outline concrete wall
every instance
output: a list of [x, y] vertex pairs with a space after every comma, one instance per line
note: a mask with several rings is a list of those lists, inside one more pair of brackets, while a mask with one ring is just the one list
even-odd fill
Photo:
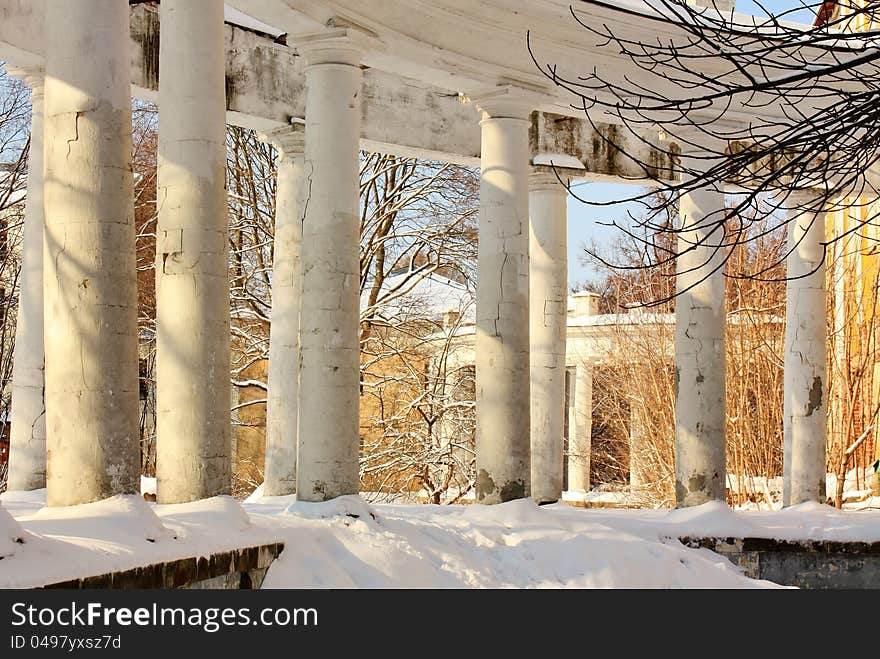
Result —
[[272, 544], [235, 549], [206, 556], [177, 559], [117, 572], [91, 576], [47, 585], [43, 588], [82, 589], [182, 589], [259, 589], [269, 567], [285, 547], [281, 542]]
[[709, 549], [723, 556], [739, 567], [751, 578], [768, 580], [779, 584], [811, 589], [874, 589], [880, 585], [880, 542], [787, 541], [758, 538], [681, 538], [682, 542], [689, 547]]

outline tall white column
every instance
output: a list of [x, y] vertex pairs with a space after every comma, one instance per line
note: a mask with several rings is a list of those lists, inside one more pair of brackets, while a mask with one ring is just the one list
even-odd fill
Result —
[[[825, 502], [826, 493], [826, 423], [827, 395], [825, 277], [824, 249], [821, 243], [825, 240], [825, 214], [793, 208], [790, 212], [788, 236], [784, 370], [784, 408], [783, 425], [784, 447], [784, 483], [783, 502], [786, 506], [811, 501]], [[806, 205], [809, 200], [801, 196], [795, 202]]]
[[320, 501], [359, 492], [359, 196], [358, 161], [361, 115], [361, 51], [356, 34], [345, 28], [314, 35], [304, 35], [294, 40], [304, 61], [307, 85], [303, 243], [303, 287], [300, 336], [301, 348], [299, 443], [297, 486], [299, 500]]
[[47, 0], [45, 10], [46, 40], [45, 122], [45, 251], [44, 258], [45, 368], [47, 455], [47, 501], [50, 506], [72, 505], [139, 490], [137, 299], [131, 158], [131, 127], [129, 5], [125, 0]]
[[675, 346], [675, 376], [676, 380], [675, 431], [676, 502], [678, 506], [699, 505], [711, 500], [726, 501], [726, 397], [725, 374], [725, 279], [722, 269], [724, 254], [717, 246], [723, 242], [723, 229], [714, 230], [725, 208], [723, 191], [705, 188], [683, 195], [680, 200], [681, 233], [678, 242], [675, 313], [676, 317]]
[[585, 362], [576, 364], [573, 396], [574, 400], [572, 422], [570, 429], [568, 457], [568, 491], [589, 491], [591, 486], [590, 479], [591, 457], [592, 411], [592, 365]]
[[529, 201], [530, 235], [529, 241], [531, 436], [531, 495], [537, 502], [550, 502], [560, 500], [562, 493], [565, 398], [565, 371], [567, 323], [567, 238], [566, 234], [567, 190], [552, 173], [532, 173], [530, 178]]
[[44, 213], [43, 209], [44, 159], [43, 95], [44, 73], [42, 68], [9, 71], [24, 80], [31, 90], [32, 116], [27, 185], [27, 194], [21, 254], [20, 288], [12, 374], [11, 426], [8, 485], [9, 490], [32, 490], [46, 487], [46, 428], [44, 394], [43, 285]]
[[275, 130], [266, 136], [279, 150], [277, 173], [272, 284], [272, 301], [269, 358], [264, 496], [280, 496], [292, 494], [296, 491], [296, 471], [299, 399], [299, 359], [300, 300], [302, 293], [301, 248], [302, 244], [302, 197], [304, 178], [304, 133], [300, 125]]
[[482, 128], [476, 331], [476, 406], [477, 427], [476, 448], [476, 501], [488, 504], [529, 497], [531, 480], [530, 449], [529, 267], [529, 195], [529, 116], [536, 99], [512, 86], [504, 86], [476, 97], [474, 101], [483, 113]]
[[228, 229], [225, 187], [225, 76], [224, 13], [223, 0], [164, 0], [161, 4], [158, 172], [158, 216], [156, 270], [157, 317], [157, 456], [158, 502], [165, 503], [185, 502], [227, 493], [231, 490], [231, 456], [228, 247]]

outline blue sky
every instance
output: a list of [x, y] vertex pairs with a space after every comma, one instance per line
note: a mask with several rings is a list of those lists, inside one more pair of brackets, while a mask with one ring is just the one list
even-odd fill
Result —
[[[601, 246], [609, 246], [618, 230], [603, 226], [599, 223], [615, 220], [622, 221], [627, 220], [627, 211], [632, 210], [634, 214], [640, 214], [638, 204], [597, 207], [587, 205], [570, 196], [568, 207], [568, 255], [569, 285], [594, 279], [596, 275], [595, 270], [581, 264], [584, 244], [594, 242]], [[578, 196], [598, 201], [611, 201], [631, 196], [639, 189], [637, 186], [605, 183], [579, 183], [575, 190]], [[774, 14], [805, 5], [801, 0], [768, 0], [760, 2], [760, 7], [752, 0], [736, 0], [736, 12], [753, 15], [762, 16], [769, 12]], [[802, 22], [812, 22], [812, 13], [807, 9], [785, 17], [787, 19]], [[807, 2], [807, 6], [817, 5], [819, 2]]]

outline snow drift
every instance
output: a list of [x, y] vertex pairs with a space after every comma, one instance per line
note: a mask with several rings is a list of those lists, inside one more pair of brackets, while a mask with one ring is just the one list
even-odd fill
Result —
[[[97, 503], [58, 509], [44, 509], [44, 492], [0, 494], [4, 507], [14, 519], [0, 507], [0, 556], [0, 587], [29, 587], [191, 556], [204, 556], [238, 547], [284, 542], [284, 550], [268, 571], [263, 587], [416, 588], [713, 587], [766, 587], [775, 585], [750, 579], [724, 558], [705, 549], [689, 549], [677, 539], [686, 536], [745, 536], [787, 539], [880, 541], [880, 512], [843, 512], [817, 504], [806, 504], [778, 512], [739, 512], [717, 502], [682, 510], [579, 509], [560, 504], [539, 507], [527, 499], [494, 506], [370, 505], [357, 495], [322, 503], [298, 502], [295, 496], [261, 497], [257, 494], [244, 504], [225, 496], [185, 504], [156, 506], [136, 497], [116, 497]], [[18, 546], [10, 539], [24, 534], [28, 542]]]
[[10, 513], [0, 506], [0, 560], [13, 555], [24, 537], [24, 531], [16, 520], [12, 517]]

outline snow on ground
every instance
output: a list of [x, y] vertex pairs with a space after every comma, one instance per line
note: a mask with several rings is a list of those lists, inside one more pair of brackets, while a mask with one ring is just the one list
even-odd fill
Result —
[[367, 505], [360, 497], [346, 497], [323, 504], [296, 502], [292, 498], [266, 499], [250, 508], [252, 517], [272, 521], [293, 533], [289, 542], [268, 573], [263, 588], [312, 587], [744, 587], [770, 585], [745, 578], [729, 562], [706, 550], [689, 550], [676, 541], [665, 542], [651, 530], [637, 535], [594, 521], [580, 511], [563, 506], [550, 510], [525, 500], [494, 506]]
[[169, 506], [156, 506], [135, 495], [113, 497], [99, 502], [62, 508], [44, 508], [45, 489], [32, 492], [7, 492], [0, 496], [2, 507], [13, 515], [24, 530], [24, 544], [18, 546], [14, 555], [0, 561], [0, 587], [26, 587], [104, 573], [192, 555], [207, 555], [219, 550], [274, 541], [275, 535], [253, 526], [239, 504], [230, 497], [218, 497], [194, 503]]
[[[873, 468], [854, 468], [845, 473], [843, 497], [844, 501], [851, 501], [855, 502], [867, 498], [873, 493], [873, 489], [878, 477]], [[838, 482], [837, 475], [828, 473], [826, 476], [826, 492], [828, 496], [833, 497], [837, 489]]]
[[817, 503], [804, 503], [777, 511], [748, 511], [732, 510], [722, 502], [711, 502], [697, 507], [677, 509], [590, 509], [583, 511], [596, 520], [618, 529], [634, 533], [645, 533], [649, 528], [669, 537], [702, 536], [729, 537], [751, 537], [784, 540], [812, 540], [880, 542], [880, 512], [871, 510], [842, 511], [830, 506]]
[[0, 560], [12, 556], [20, 545], [18, 544], [24, 535], [24, 531], [19, 524], [8, 511], [0, 507]]
[[199, 556], [233, 548], [283, 540], [286, 548], [270, 569], [263, 587], [749, 587], [773, 585], [747, 579], [731, 563], [710, 551], [685, 548], [676, 537], [705, 535], [880, 541], [880, 511], [844, 512], [816, 504], [806, 504], [779, 512], [737, 512], [718, 502], [683, 510], [580, 509], [562, 503], [540, 507], [527, 500], [495, 506], [369, 505], [360, 497], [345, 497], [326, 503], [297, 502], [295, 497], [253, 497], [243, 505], [226, 496], [188, 504], [156, 506], [131, 495], [64, 509], [43, 509], [44, 490], [33, 493], [7, 493], [1, 496], [2, 508], [12, 513], [17, 523], [0, 515], [0, 546], [11, 529], [26, 541], [0, 562], [0, 587], [24, 587], [193, 555]]
[[562, 493], [562, 497], [563, 501], [572, 503], [597, 505], [606, 504], [610, 506], [617, 506], [622, 507], [630, 505], [635, 506], [638, 498], [632, 496], [629, 492], [624, 490], [616, 491], [612, 491], [592, 490], [588, 492], [581, 490], [570, 490]]
[[142, 475], [140, 480], [141, 488], [141, 493], [153, 496], [155, 496], [157, 492], [157, 481], [156, 477], [148, 477]]
[[842, 507], [846, 510], [876, 510], [880, 511], [880, 496], [870, 496], [861, 500], [850, 503], [844, 503]]

